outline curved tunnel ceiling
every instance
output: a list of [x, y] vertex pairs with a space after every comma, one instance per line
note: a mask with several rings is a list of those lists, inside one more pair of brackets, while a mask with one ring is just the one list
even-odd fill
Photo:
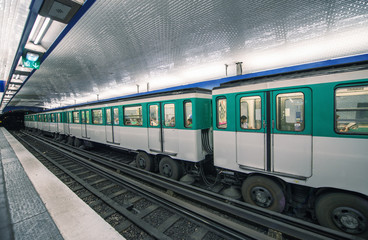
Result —
[[262, 0], [256, 1], [230, 0], [203, 0], [199, 1], [165, 0], [148, 1], [144, 0], [97, 0], [66, 35], [11, 101], [8, 106], [39, 106], [50, 108], [136, 93], [138, 88], [142, 91], [152, 90], [236, 75], [236, 62], [243, 62], [243, 73], [253, 72], [318, 61], [368, 53], [368, 1], [339, 0], [307, 1], [303, 0], [283, 1]]

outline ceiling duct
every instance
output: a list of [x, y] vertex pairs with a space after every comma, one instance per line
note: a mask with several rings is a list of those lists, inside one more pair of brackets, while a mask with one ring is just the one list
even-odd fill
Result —
[[40, 15], [51, 19], [54, 20], [67, 24], [83, 4], [86, 1], [82, 0], [57, 0], [59, 1], [51, 0], [45, 0], [39, 12]]
[[238, 75], [242, 75], [243, 74], [242, 65], [243, 62], [236, 62], [236, 74]]

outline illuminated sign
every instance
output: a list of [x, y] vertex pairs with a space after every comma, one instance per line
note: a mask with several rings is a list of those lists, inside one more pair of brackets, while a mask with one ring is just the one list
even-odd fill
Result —
[[22, 61], [23, 67], [25, 67], [35, 69], [39, 69], [40, 65], [40, 58], [39, 54], [30, 52], [27, 52], [26, 54], [22, 56]]

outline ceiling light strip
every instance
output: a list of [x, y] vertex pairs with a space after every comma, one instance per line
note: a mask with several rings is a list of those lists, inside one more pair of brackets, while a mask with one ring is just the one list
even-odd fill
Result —
[[29, 39], [33, 39], [33, 37], [34, 37], [37, 30], [40, 24], [41, 20], [43, 17], [39, 15], [38, 15], [34, 24], [32, 28], [32, 30], [29, 36]]
[[[10, 80], [16, 68], [19, 59], [22, 55], [23, 50], [27, 42], [29, 35], [36, 20], [39, 11], [43, 3], [43, 0], [33, 0], [30, 5], [30, 11], [28, 17], [26, 21], [25, 27], [22, 34], [22, 37], [18, 46], [18, 48], [14, 59], [13, 62], [6, 85], [5, 90], [7, 90], [10, 82]], [[3, 98], [2, 97], [1, 103], [3, 102]]]
[[[55, 48], [65, 36], [74, 26], [79, 20], [89, 9], [97, 0], [87, 0], [83, 5], [77, 12], [55, 41], [46, 52], [43, 56], [41, 60], [41, 64]], [[18, 51], [15, 59], [19, 59], [22, 55], [22, 51], [29, 37], [29, 34], [31, 31], [41, 6], [44, 0], [33, 0], [30, 8], [31, 10], [27, 20], [26, 27], [28, 31], [24, 30], [22, 37], [22, 40], [20, 44], [21, 48], [18, 47]], [[30, 78], [37, 69], [33, 69], [17, 91], [17, 92], [13, 97], [16, 95], [23, 86]], [[13, 61], [13, 65], [10, 76], [12, 75], [15, 70], [17, 63]], [[11, 81], [8, 81], [7, 85], [8, 87], [8, 83]]]
[[[86, 0], [86, 1], [73, 17], [68, 24], [63, 30], [58, 37], [53, 43], [47, 51], [46, 51], [41, 60], [41, 64], [51, 53], [61, 41], [67, 34], [75, 25], [80, 19], [90, 8], [96, 1], [97, 0]], [[26, 80], [29, 79], [30, 75]]]
[[52, 21], [50, 18], [46, 18], [42, 25], [42, 26], [34, 41], [34, 44], [37, 45], [38, 45], [46, 32], [50, 26], [50, 25]]

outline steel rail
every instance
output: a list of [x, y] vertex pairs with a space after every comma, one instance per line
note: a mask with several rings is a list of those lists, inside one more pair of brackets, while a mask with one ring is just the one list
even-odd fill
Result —
[[[63, 154], [73, 158], [75, 160], [80, 164], [110, 180], [135, 191], [168, 207], [188, 216], [205, 225], [210, 229], [229, 239], [274, 239], [257, 231], [217, 216], [176, 198], [172, 197], [161, 191], [151, 188], [140, 182], [124, 176], [98, 164], [92, 162], [88, 159], [76, 155], [67, 150], [57, 148], [53, 142], [45, 142], [36, 137], [29, 135], [31, 137], [39, 141], [42, 141], [50, 147], [54, 148]], [[141, 219], [124, 209], [119, 211], [119, 212], [125, 216], [135, 224], [151, 233], [154, 238], [161, 239], [171, 239], [166, 236], [163, 236], [161, 232], [146, 223], [142, 223]], [[110, 201], [87, 183], [77, 177], [76, 177], [83, 186], [115, 209], [120, 208]], [[69, 175], [74, 175], [74, 174], [47, 156], [41, 151], [31, 145], [30, 146]]]

